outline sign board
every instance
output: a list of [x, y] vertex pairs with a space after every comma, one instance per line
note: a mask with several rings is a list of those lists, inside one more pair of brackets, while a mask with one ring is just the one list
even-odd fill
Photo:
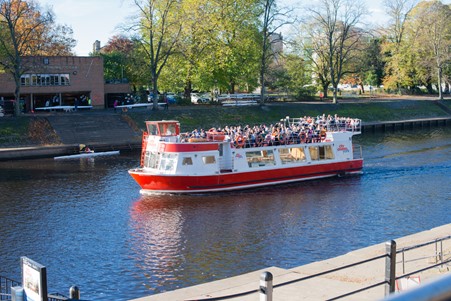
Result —
[[47, 281], [46, 268], [40, 264], [26, 257], [21, 257], [22, 279], [22, 284], [24, 289], [25, 295], [24, 301], [47, 301]]

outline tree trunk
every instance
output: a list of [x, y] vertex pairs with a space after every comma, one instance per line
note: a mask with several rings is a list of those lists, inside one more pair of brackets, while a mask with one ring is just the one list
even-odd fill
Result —
[[192, 82], [189, 80], [188, 80], [185, 85], [184, 92], [184, 96], [185, 98], [190, 100], [191, 98], [192, 86]]
[[263, 66], [261, 72], [260, 77], [261, 88], [260, 97], [260, 105], [263, 105], [264, 103], [266, 90], [265, 92], [265, 82], [264, 77]]
[[439, 100], [443, 100], [442, 87], [442, 68], [440, 67], [438, 67], [438, 88], [439, 96]]
[[427, 90], [429, 94], [434, 94], [433, 87], [432, 88], [432, 83], [430, 82], [429, 81], [426, 85]]
[[337, 92], [338, 90], [336, 85], [334, 85], [333, 88], [333, 99], [332, 103], [335, 104], [337, 104], [338, 103], [337, 98]]
[[16, 81], [16, 86], [14, 94], [15, 98], [14, 103], [14, 116], [18, 116], [21, 114], [20, 103], [20, 83], [21, 82], [17, 83], [17, 78]]
[[233, 82], [230, 82], [230, 94], [235, 94], [235, 82], [231, 81]]
[[322, 86], [324, 97], [325, 100], [328, 96], [328, 84]]

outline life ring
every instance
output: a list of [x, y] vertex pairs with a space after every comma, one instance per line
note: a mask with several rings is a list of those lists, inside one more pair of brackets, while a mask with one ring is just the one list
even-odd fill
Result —
[[235, 144], [236, 148], [244, 148], [244, 147], [246, 140], [242, 135], [238, 135], [235, 140]]

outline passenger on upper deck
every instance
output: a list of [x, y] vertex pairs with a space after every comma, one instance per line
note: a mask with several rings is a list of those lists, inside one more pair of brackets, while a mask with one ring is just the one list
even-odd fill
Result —
[[[305, 116], [296, 122], [288, 123], [283, 121], [268, 126], [264, 124], [251, 126], [247, 125], [243, 126], [226, 126], [222, 129], [211, 128], [208, 132], [220, 133], [224, 137], [224, 141], [233, 141], [236, 147], [252, 147], [276, 145], [294, 144], [303, 143], [313, 143], [325, 141], [327, 136], [327, 131], [343, 131], [356, 128], [360, 126], [360, 119], [355, 119], [328, 115], [327, 118], [324, 114], [316, 117]], [[207, 133], [202, 129], [195, 129], [190, 133], [186, 133], [186, 138], [207, 138]]]

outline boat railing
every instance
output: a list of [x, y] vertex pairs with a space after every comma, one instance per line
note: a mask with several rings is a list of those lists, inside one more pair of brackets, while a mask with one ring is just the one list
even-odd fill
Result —
[[324, 127], [329, 132], [341, 132], [345, 131], [350, 132], [357, 134], [361, 133], [361, 125], [362, 123], [360, 119], [352, 118], [341, 118], [337, 120], [333, 119], [332, 120], [328, 120], [313, 118], [291, 118], [287, 116], [285, 120], [283, 119], [280, 121], [285, 121], [287, 124], [287, 126], [299, 126], [299, 125], [308, 127], [312, 125], [316, 128]]

